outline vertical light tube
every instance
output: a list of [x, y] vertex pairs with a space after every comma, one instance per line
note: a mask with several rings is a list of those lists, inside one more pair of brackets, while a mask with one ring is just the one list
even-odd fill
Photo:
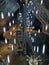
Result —
[[45, 43], [43, 46], [42, 52], [44, 55], [45, 51]]

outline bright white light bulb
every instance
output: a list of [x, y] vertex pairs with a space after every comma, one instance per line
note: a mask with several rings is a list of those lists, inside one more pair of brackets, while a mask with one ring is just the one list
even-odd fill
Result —
[[43, 4], [43, 0], [41, 0], [41, 6]]
[[32, 1], [29, 1], [29, 3], [32, 3]]
[[30, 23], [32, 26], [32, 21]]
[[35, 38], [37, 34], [35, 32], [34, 36], [35, 34]]
[[43, 46], [42, 52], [44, 55], [45, 51], [45, 43]]
[[14, 44], [16, 44], [16, 38], [14, 38]]
[[36, 14], [38, 14], [38, 10], [36, 10]]
[[13, 52], [14, 48], [13, 44], [12, 43], [12, 45], [11, 47]]
[[34, 13], [34, 10], [32, 10], [32, 13]]
[[36, 46], [34, 46], [34, 52], [36, 50]]
[[10, 12], [8, 12], [8, 16], [10, 17]]
[[12, 31], [10, 31], [10, 35], [12, 35]]
[[6, 32], [6, 28], [4, 26], [3, 28], [3, 32]]
[[5, 37], [5, 42], [7, 45], [7, 41], [8, 42], [6, 38]]
[[22, 17], [22, 13], [20, 12], [19, 11], [19, 16]]
[[39, 51], [39, 46], [37, 46], [37, 54]]
[[32, 5], [33, 5], [33, 2], [31, 1], [28, 2]]
[[39, 28], [38, 33], [40, 33], [40, 29]]
[[12, 16], [14, 16], [14, 13], [12, 13]]
[[46, 25], [45, 30], [49, 29], [48, 28], [48, 25]]
[[8, 63], [10, 63], [10, 58], [8, 54], [7, 59]]
[[30, 11], [27, 12], [30, 14]]
[[4, 19], [4, 15], [2, 11], [1, 14], [1, 18]]
[[9, 22], [9, 26], [11, 27], [11, 22]]
[[12, 20], [13, 25], [14, 24], [14, 20]]

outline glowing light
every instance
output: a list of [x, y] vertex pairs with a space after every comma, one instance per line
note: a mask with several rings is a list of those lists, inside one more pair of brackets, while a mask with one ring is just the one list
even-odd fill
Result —
[[10, 12], [8, 12], [8, 16], [10, 17]]
[[4, 15], [2, 11], [1, 14], [1, 18], [4, 19]]
[[28, 20], [28, 23], [30, 23], [30, 20]]
[[13, 25], [14, 24], [14, 20], [12, 20]]
[[15, 30], [15, 27], [13, 27], [13, 30]]
[[16, 44], [16, 38], [14, 38], [14, 44]]
[[14, 48], [13, 44], [12, 43], [12, 45], [11, 47], [13, 52]]
[[34, 10], [32, 10], [32, 13], [34, 13]]
[[8, 54], [7, 59], [8, 63], [10, 63], [10, 58]]
[[28, 2], [32, 5], [33, 5], [33, 2], [31, 1]]
[[49, 29], [48, 28], [48, 25], [46, 25], [45, 30]]
[[12, 35], [12, 31], [10, 31], [10, 35]]
[[37, 46], [37, 54], [39, 51], [39, 46]]
[[30, 13], [30, 11], [27, 12]]
[[21, 24], [18, 25], [21, 26]]
[[43, 0], [41, 0], [41, 6], [43, 4]]
[[39, 28], [38, 33], [40, 33], [40, 29]]
[[32, 30], [33, 29], [36, 27], [32, 26]]
[[20, 11], [19, 13], [20, 17], [22, 14]]
[[3, 28], [3, 32], [6, 32], [6, 28], [4, 26]]
[[34, 38], [32, 36], [31, 38], [32, 42], [34, 42]]
[[34, 52], [36, 50], [36, 46], [34, 46]]
[[5, 42], [7, 45], [7, 41], [8, 42], [6, 38], [5, 37]]
[[9, 22], [9, 26], [11, 27], [11, 22]]
[[35, 34], [35, 38], [37, 34], [35, 32], [34, 36]]
[[32, 3], [32, 1], [29, 1], [29, 3]]
[[14, 16], [14, 13], [12, 13], [12, 16]]
[[45, 51], [45, 43], [43, 46], [42, 52], [44, 55]]
[[36, 14], [38, 14], [38, 10], [36, 10]]
[[32, 25], [32, 20], [30, 24]]

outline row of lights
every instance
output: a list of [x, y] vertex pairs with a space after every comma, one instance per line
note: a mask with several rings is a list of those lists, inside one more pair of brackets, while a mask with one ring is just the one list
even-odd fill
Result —
[[20, 11], [18, 16], [19, 26], [23, 25], [22, 24], [22, 17], [23, 19], [22, 14]]
[[[5, 13], [1, 12], [1, 19], [4, 19], [4, 14]], [[6, 27], [3, 27], [3, 31], [5, 34], [6, 30]], [[7, 38], [5, 38], [5, 44], [9, 43], [8, 42]], [[8, 13], [8, 17], [12, 16], [11, 15], [9, 11]], [[11, 22], [9, 22], [9, 26], [11, 27]], [[14, 20], [12, 20], [13, 25], [14, 24]], [[10, 35], [12, 35], [12, 32], [10, 32]], [[12, 15], [13, 16], [14, 16], [13, 12]]]
[[[44, 55], [45, 51], [45, 44], [43, 44], [42, 52]], [[39, 51], [39, 46], [35, 47], [37, 46], [34, 46], [34, 50], [35, 52], [37, 47], [37, 54]]]
[[9, 26], [12, 27], [10, 26], [16, 22], [14, 21], [13, 19], [11, 24], [11, 22], [9, 22]]
[[[5, 44], [9, 43], [8, 42], [7, 38], [5, 38]], [[13, 41], [14, 43], [15, 45], [16, 43], [16, 39], [15, 37]]]
[[[14, 17], [14, 13], [12, 13], [8, 12], [8, 16], [9, 18], [12, 14], [12, 17]], [[4, 14], [5, 13], [1, 12], [1, 19], [2, 19], [6, 18], [4, 16]]]

